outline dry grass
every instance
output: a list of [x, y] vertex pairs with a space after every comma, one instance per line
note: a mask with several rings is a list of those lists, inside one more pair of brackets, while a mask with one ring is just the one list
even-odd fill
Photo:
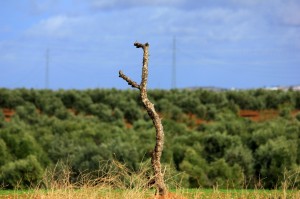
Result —
[[[67, 165], [60, 163], [53, 168], [46, 171], [43, 179], [39, 185], [28, 191], [16, 190], [2, 194], [0, 188], [0, 198], [11, 199], [66, 199], [117, 199], [121, 198], [128, 199], [157, 199], [162, 197], [155, 196], [155, 189], [149, 183], [153, 178], [150, 163], [142, 163], [138, 171], [133, 172], [124, 165], [116, 161], [108, 161], [100, 163], [100, 169], [96, 172], [81, 172], [78, 178], [74, 179], [72, 177], [72, 171]], [[287, 198], [296, 199], [300, 198], [300, 191], [293, 189], [289, 189], [294, 183], [290, 177], [286, 177], [280, 189], [274, 190], [264, 190], [263, 188], [250, 190], [244, 189], [233, 190], [211, 189], [186, 189], [180, 188], [180, 185], [175, 185], [176, 188], [171, 190], [165, 198], [166, 199], [186, 199], [190, 198], [197, 199], [208, 198], [231, 199], [235, 198], [242, 199], [257, 199], [264, 198], [285, 199]], [[166, 168], [166, 175], [167, 184], [172, 184], [172, 177], [167, 177], [173, 174]]]
[[105, 198], [126, 198], [130, 199], [137, 198], [146, 198], [152, 196], [154, 191], [149, 191], [149, 182], [152, 178], [151, 173], [149, 170], [150, 167], [142, 163], [138, 171], [134, 172], [127, 168], [125, 164], [115, 161], [100, 162], [100, 168], [98, 171], [90, 173], [86, 172], [81, 172], [77, 178], [78, 179], [72, 179], [72, 172], [67, 165], [58, 165], [53, 169], [47, 171], [45, 176], [39, 187], [44, 187], [47, 189], [36, 189], [31, 195], [32, 198], [54, 198], [61, 199], [70, 198], [75, 199], [88, 198], [92, 199]]

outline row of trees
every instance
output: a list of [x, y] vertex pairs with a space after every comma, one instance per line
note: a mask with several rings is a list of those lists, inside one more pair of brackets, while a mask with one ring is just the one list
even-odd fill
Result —
[[[292, 109], [300, 109], [300, 92], [288, 91], [269, 91], [261, 89], [255, 90], [217, 92], [200, 89], [195, 90], [150, 90], [149, 95], [151, 99], [160, 111], [166, 114], [178, 116], [179, 112], [196, 114], [198, 117], [210, 119], [214, 119], [216, 109], [228, 108], [231, 111], [236, 112], [240, 109], [260, 110], [269, 109], [279, 109], [285, 107]], [[15, 109], [16, 107], [30, 103], [42, 112], [48, 115], [59, 115], [65, 108], [74, 110], [81, 113], [91, 114], [100, 116], [104, 113], [108, 114], [111, 110], [119, 112], [121, 110], [129, 121], [133, 121], [141, 117], [141, 112], [138, 92], [133, 90], [100, 89], [79, 91], [73, 90], [64, 90], [54, 91], [48, 90], [18, 89], [12, 90], [4, 89], [0, 89], [0, 107]]]
[[[300, 109], [300, 93], [293, 91], [273, 91], [257, 90], [216, 92], [204, 90], [151, 90], [148, 94], [163, 118], [166, 140], [162, 161], [175, 174], [172, 180], [182, 181], [182, 186], [191, 187], [246, 187], [262, 186], [266, 188], [273, 188], [281, 185], [282, 181], [289, 179], [291, 186], [300, 187], [297, 177], [300, 167], [300, 113], [294, 117], [290, 114], [292, 110]], [[13, 90], [0, 89], [0, 108], [8, 108], [16, 112], [8, 122], [0, 109], [0, 183], [7, 188], [13, 188], [17, 186], [28, 187], [41, 181], [46, 168], [52, 167], [59, 161], [67, 161], [71, 168], [73, 180], [83, 171], [93, 171], [99, 169], [102, 161], [116, 159], [134, 170], [138, 169], [141, 162], [149, 159], [154, 143], [154, 129], [150, 119], [140, 103], [138, 92], [131, 90], [104, 89], [79, 91], [75, 90], [61, 90], [57, 91], [17, 89]], [[256, 122], [240, 117], [238, 113], [240, 109], [250, 109], [254, 110], [275, 109], [280, 110], [280, 116], [271, 120], [260, 122]], [[190, 118], [191, 113], [206, 121], [199, 124]]]

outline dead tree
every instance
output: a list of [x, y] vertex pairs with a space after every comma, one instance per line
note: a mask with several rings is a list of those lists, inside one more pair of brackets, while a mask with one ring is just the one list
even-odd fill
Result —
[[147, 96], [147, 91], [148, 69], [149, 53], [148, 51], [149, 47], [148, 43], [143, 44], [135, 42], [134, 45], [137, 48], [143, 48], [143, 58], [142, 75], [142, 79], [140, 84], [137, 83], [131, 80], [128, 76], [124, 75], [122, 71], [119, 71], [119, 76], [123, 79], [130, 85], [134, 88], [140, 89], [140, 96], [143, 104], [148, 114], [152, 120], [156, 130], [156, 142], [155, 147], [152, 153], [151, 163], [154, 172], [154, 176], [155, 184], [157, 188], [157, 194], [163, 196], [167, 194], [167, 189], [164, 182], [164, 177], [161, 170], [161, 165], [160, 161], [163, 149], [164, 139], [164, 133], [162, 124], [161, 119], [155, 109], [153, 103], [151, 103]]

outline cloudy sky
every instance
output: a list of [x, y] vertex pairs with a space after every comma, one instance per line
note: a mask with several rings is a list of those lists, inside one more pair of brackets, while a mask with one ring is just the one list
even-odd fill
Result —
[[[0, 2], [0, 87], [11, 88], [47, 88], [46, 68], [48, 62], [48, 88], [53, 89], [117, 88], [122, 89], [129, 87], [118, 75], [119, 69], [139, 83], [141, 74], [142, 50], [134, 48], [133, 43], [137, 41], [150, 44], [149, 87], [168, 89], [174, 86], [178, 88], [206, 86], [212, 86], [230, 88], [254, 88], [281, 85], [300, 85], [300, 0], [294, 0], [114, 0], [12, 0]], [[176, 86], [172, 81], [173, 53], [176, 52]], [[174, 51], [174, 38], [176, 38], [176, 47]]]

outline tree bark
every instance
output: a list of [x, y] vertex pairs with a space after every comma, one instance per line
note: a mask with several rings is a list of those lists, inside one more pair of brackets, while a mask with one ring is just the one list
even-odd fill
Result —
[[143, 54], [142, 78], [141, 82], [142, 83], [138, 84], [125, 75], [124, 75], [122, 71], [119, 71], [119, 76], [123, 79], [130, 85], [134, 88], [140, 89], [140, 96], [143, 104], [148, 114], [152, 120], [156, 130], [156, 142], [155, 147], [152, 153], [151, 162], [154, 173], [155, 184], [157, 188], [157, 192], [160, 196], [164, 196], [167, 194], [167, 190], [166, 186], [164, 182], [164, 177], [161, 170], [161, 165], [160, 161], [163, 149], [164, 139], [164, 133], [162, 124], [161, 119], [154, 108], [154, 104], [150, 102], [147, 96], [147, 87], [148, 75], [149, 47], [148, 43], [143, 44], [136, 42], [133, 44], [138, 48], [142, 48], [144, 53]]

